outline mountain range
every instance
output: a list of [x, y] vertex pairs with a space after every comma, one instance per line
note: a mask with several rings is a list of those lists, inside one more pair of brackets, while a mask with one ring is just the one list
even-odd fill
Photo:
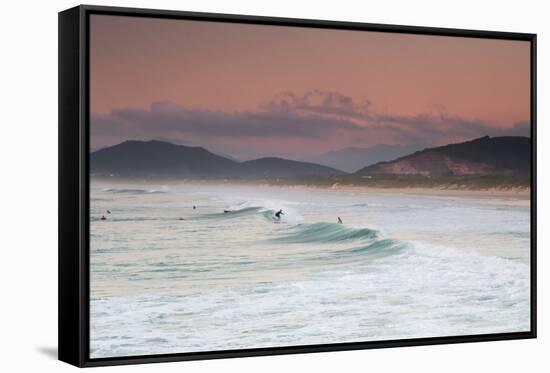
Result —
[[90, 157], [90, 171], [92, 175], [101, 176], [109, 175], [127, 177], [286, 177], [316, 175], [334, 175], [345, 174], [342, 171], [325, 166], [306, 162], [300, 162], [274, 157], [262, 158], [243, 162], [239, 162], [213, 153], [202, 147], [179, 145], [157, 140], [149, 141], [126, 141], [117, 145], [93, 152]]
[[527, 137], [506, 136], [502, 137], [492, 137], [486, 136], [476, 139], [461, 143], [426, 149], [391, 161], [380, 162], [356, 171], [357, 175], [413, 175], [436, 176], [461, 175], [529, 175], [531, 167], [531, 139]]
[[383, 161], [392, 160], [410, 154], [415, 151], [422, 149], [422, 147], [415, 145], [393, 145], [379, 144], [369, 147], [351, 147], [328, 152], [319, 155], [314, 157], [307, 158], [308, 161], [328, 166], [348, 172], [354, 172], [361, 168]]
[[[180, 145], [158, 140], [144, 141], [135, 141], [131, 140], [93, 152], [90, 156], [90, 173], [95, 176], [146, 177], [196, 177], [200, 178], [235, 177], [254, 178], [320, 176], [333, 176], [349, 174], [341, 169], [354, 171], [355, 166], [337, 168], [310, 162], [303, 162], [274, 157], [269, 157], [240, 162], [211, 152], [203, 147]], [[380, 148], [369, 153], [368, 148], [357, 151], [351, 150], [353, 162], [357, 161], [354, 157], [363, 154], [365, 159], [360, 169], [351, 175], [361, 176], [384, 175], [417, 175], [432, 176], [465, 175], [529, 175], [531, 166], [531, 139], [527, 137], [492, 137], [487, 136], [466, 142], [425, 149], [403, 156], [368, 165], [374, 158], [367, 155], [381, 155], [380, 149], [386, 149], [389, 158], [396, 152], [402, 152], [404, 148]], [[338, 155], [349, 154], [350, 149], [344, 149]]]

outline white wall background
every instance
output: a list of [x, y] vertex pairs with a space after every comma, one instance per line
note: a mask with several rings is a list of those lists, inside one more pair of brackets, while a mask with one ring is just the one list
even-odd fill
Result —
[[[0, 370], [4, 372], [33, 371], [70, 371], [71, 367], [55, 360], [57, 340], [57, 12], [79, 4], [75, 1], [13, 1], [2, 2], [0, 42], [0, 176], [0, 228]], [[90, 1], [94, 4], [304, 18], [525, 32], [538, 33], [538, 116], [539, 234], [538, 241], [539, 263], [539, 338], [535, 340], [497, 342], [253, 358], [119, 367], [107, 369], [137, 372], [151, 371], [226, 372], [334, 371], [357, 372], [371, 371], [448, 372], [482, 371], [491, 372], [548, 371], [550, 364], [548, 289], [550, 265], [547, 250], [549, 245], [548, 228], [550, 221], [548, 187], [550, 147], [549, 141], [550, 29], [548, 1], [468, 0], [444, 1], [438, 0], [392, 0], [332, 1], [276, 0], [270, 1], [248, 0], [189, 0], [185, 1], [167, 0], [146, 1], [130, 0]]]

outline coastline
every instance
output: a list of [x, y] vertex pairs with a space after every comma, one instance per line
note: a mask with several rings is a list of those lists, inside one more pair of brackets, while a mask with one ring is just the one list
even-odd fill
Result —
[[292, 182], [278, 179], [168, 179], [114, 178], [92, 177], [91, 182], [95, 181], [126, 184], [141, 185], [161, 184], [168, 185], [217, 185], [221, 186], [234, 185], [256, 187], [266, 187], [276, 189], [334, 191], [351, 193], [413, 195], [422, 196], [432, 196], [444, 198], [469, 198], [490, 201], [511, 203], [519, 205], [529, 206], [531, 198], [531, 188], [524, 186], [496, 186], [488, 188], [475, 188], [439, 186], [400, 186], [396, 187], [388, 186], [377, 186], [365, 184], [339, 183], [325, 184], [301, 182], [297, 180]]
[[329, 187], [323, 187], [312, 185], [298, 185], [298, 187], [314, 188], [356, 192], [361, 191], [379, 193], [420, 194], [425, 195], [458, 196], [487, 197], [505, 197], [530, 198], [530, 188], [523, 187], [503, 188], [476, 189], [456, 188], [432, 187], [380, 187], [364, 185], [340, 184], [336, 183]]
[[459, 189], [428, 187], [423, 188], [419, 187], [377, 187], [360, 185], [336, 184], [329, 187], [324, 186], [303, 184], [301, 185], [276, 185], [265, 183], [260, 186], [279, 188], [303, 190], [311, 189], [328, 191], [332, 190], [351, 193], [380, 194], [413, 195], [422, 196], [432, 196], [446, 198], [467, 198], [485, 200], [505, 201], [508, 204], [512, 204], [526, 206], [530, 206], [531, 194], [531, 189], [523, 187], [507, 188], [473, 189]]

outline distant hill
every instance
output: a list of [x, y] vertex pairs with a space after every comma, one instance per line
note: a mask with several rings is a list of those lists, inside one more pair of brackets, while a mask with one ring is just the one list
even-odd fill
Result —
[[309, 161], [335, 168], [348, 172], [354, 172], [361, 168], [383, 161], [387, 161], [395, 159], [399, 157], [407, 155], [417, 150], [422, 149], [418, 146], [410, 145], [390, 145], [380, 144], [369, 147], [351, 147], [325, 153], [308, 159]]
[[274, 157], [267, 157], [269, 158], [264, 158], [242, 162], [239, 169], [246, 176], [277, 177], [283, 176], [288, 177], [319, 175], [335, 175], [344, 174], [344, 172], [325, 166], [313, 163], [293, 161]]
[[363, 168], [355, 173], [359, 175], [414, 175], [437, 176], [460, 175], [529, 175], [531, 163], [531, 139], [527, 137], [492, 137], [487, 136], [466, 142], [425, 149], [391, 161], [377, 163]]
[[117, 145], [99, 150], [90, 154], [90, 172], [94, 176], [146, 177], [270, 177], [279, 177], [344, 174], [343, 172], [328, 167], [310, 163], [293, 161], [279, 158], [265, 158], [244, 162], [235, 161], [213, 153], [201, 147], [194, 147], [174, 144], [162, 141], [154, 140], [150, 141], [126, 141]]

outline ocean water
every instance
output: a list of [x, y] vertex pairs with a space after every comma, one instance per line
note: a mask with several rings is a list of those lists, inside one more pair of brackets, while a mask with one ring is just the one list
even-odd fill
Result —
[[[448, 197], [390, 193], [251, 186], [194, 184], [170, 184], [166, 185], [109, 183], [93, 180], [91, 186], [90, 329], [91, 358], [316, 344], [527, 331], [530, 325], [530, 211], [528, 203], [511, 199]], [[278, 208], [285, 213], [279, 222], [273, 217]], [[336, 224], [338, 215], [344, 224]]]

